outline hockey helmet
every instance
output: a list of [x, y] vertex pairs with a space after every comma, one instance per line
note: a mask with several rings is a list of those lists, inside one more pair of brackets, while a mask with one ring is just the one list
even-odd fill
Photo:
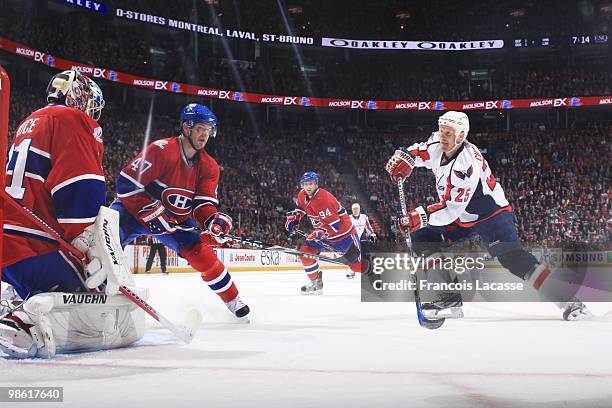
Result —
[[213, 112], [208, 108], [200, 104], [193, 103], [188, 105], [183, 109], [181, 113], [180, 118], [181, 125], [186, 121], [189, 128], [193, 128], [196, 123], [202, 123], [210, 125], [212, 128], [210, 136], [214, 138], [217, 132], [217, 119]]
[[448, 126], [454, 128], [458, 136], [463, 130], [464, 134], [464, 137], [467, 138], [470, 126], [469, 125], [469, 119], [467, 115], [463, 112], [452, 111], [448, 111], [438, 118], [438, 126]]
[[306, 172], [301, 176], [300, 181], [300, 185], [302, 185], [307, 182], [311, 182], [313, 181], [318, 185], [320, 181], [320, 177], [316, 172], [308, 171], [310, 172]]
[[64, 104], [65, 106], [76, 108], [84, 112], [95, 120], [99, 119], [105, 103], [101, 89], [95, 82], [86, 76], [75, 70], [67, 70], [54, 75], [49, 82], [46, 90], [48, 103]]

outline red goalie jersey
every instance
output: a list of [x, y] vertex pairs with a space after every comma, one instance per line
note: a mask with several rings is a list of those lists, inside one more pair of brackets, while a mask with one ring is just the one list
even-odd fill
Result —
[[311, 222], [314, 228], [326, 230], [328, 236], [326, 239], [334, 241], [342, 239], [355, 232], [346, 210], [332, 194], [323, 188], [318, 188], [312, 197], [308, 197], [304, 190], [299, 191], [297, 199], [297, 207], [307, 215]]
[[[19, 125], [9, 155], [5, 191], [23, 206], [31, 210], [69, 242], [82, 232], [84, 228], [93, 223], [100, 207], [105, 204], [106, 195], [105, 180], [102, 170], [103, 151], [102, 130], [98, 123], [78, 109], [59, 105], [45, 107], [34, 112]], [[55, 238], [41, 230], [26, 217], [19, 213], [9, 205], [5, 203], [3, 266], [8, 266], [27, 258], [48, 253], [58, 249]]]
[[179, 222], [183, 221], [192, 216], [202, 225], [210, 215], [215, 213], [219, 204], [217, 196], [217, 190], [220, 174], [219, 167], [216, 161], [204, 151], [200, 152], [193, 161], [187, 159], [182, 151], [179, 138], [173, 137], [158, 140], [152, 143], [121, 171], [117, 181], [117, 190], [119, 199], [132, 215], [136, 217], [139, 211], [144, 207], [157, 200], [161, 201], [167, 212]]

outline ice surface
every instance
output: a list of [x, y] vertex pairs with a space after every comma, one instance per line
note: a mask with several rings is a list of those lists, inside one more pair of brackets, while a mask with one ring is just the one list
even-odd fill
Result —
[[360, 303], [359, 279], [346, 280], [342, 271], [325, 271], [324, 296], [301, 296], [298, 292], [306, 277], [300, 272], [239, 272], [233, 274], [243, 299], [252, 309], [251, 325], [237, 323], [216, 295], [209, 290], [197, 274], [137, 275], [137, 283], [151, 290], [150, 303], [174, 322], [182, 322], [190, 308], [195, 307], [202, 312], [204, 319], [194, 341], [188, 345], [182, 344], [156, 322], [149, 318], [147, 334], [134, 348], [61, 356], [49, 361], [35, 359], [23, 361], [0, 359], [0, 369], [4, 374], [0, 386], [64, 386], [64, 403], [17, 403], [17, 407], [53, 405], [60, 407], [256, 407], [523, 407], [612, 407], [612, 317], [610, 304], [589, 304], [590, 309], [600, 317], [592, 321], [566, 322], [561, 319], [561, 312], [550, 304], [469, 304], [464, 307], [466, 319], [447, 321], [440, 330], [431, 331], [418, 327], [412, 303]]

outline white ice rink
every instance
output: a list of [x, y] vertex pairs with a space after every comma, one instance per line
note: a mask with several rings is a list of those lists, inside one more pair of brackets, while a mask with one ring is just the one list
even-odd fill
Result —
[[302, 272], [272, 273], [239, 272], [233, 274], [243, 299], [252, 307], [251, 325], [237, 324], [220, 300], [207, 288], [197, 274], [137, 275], [137, 282], [151, 291], [150, 303], [172, 320], [180, 321], [190, 307], [197, 307], [205, 318], [192, 344], [184, 345], [150, 318], [145, 338], [132, 348], [77, 355], [63, 355], [49, 361], [37, 359], [23, 361], [0, 359], [0, 370], [4, 373], [0, 386], [64, 386], [64, 403], [17, 403], [16, 407], [181, 407], [499, 407], [612, 407], [612, 316], [609, 304], [588, 304], [599, 317], [591, 322], [563, 322], [559, 311], [549, 304], [469, 304], [464, 307], [466, 319], [449, 321], [439, 330], [429, 331], [418, 326], [412, 303], [360, 303], [359, 280], [347, 281], [341, 271], [326, 271], [324, 296], [302, 296], [297, 293], [306, 279]]

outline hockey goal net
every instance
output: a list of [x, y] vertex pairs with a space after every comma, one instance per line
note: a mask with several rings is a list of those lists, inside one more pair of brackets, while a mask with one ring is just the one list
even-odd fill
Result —
[[[6, 163], [7, 148], [8, 136], [9, 97], [10, 95], [10, 82], [8, 74], [4, 68], [0, 65], [0, 166], [3, 170], [0, 174], [0, 184], [4, 190], [6, 171], [5, 173]], [[1, 281], [2, 265], [3, 232], [4, 208], [4, 199], [2, 194], [0, 194], [0, 279]]]

